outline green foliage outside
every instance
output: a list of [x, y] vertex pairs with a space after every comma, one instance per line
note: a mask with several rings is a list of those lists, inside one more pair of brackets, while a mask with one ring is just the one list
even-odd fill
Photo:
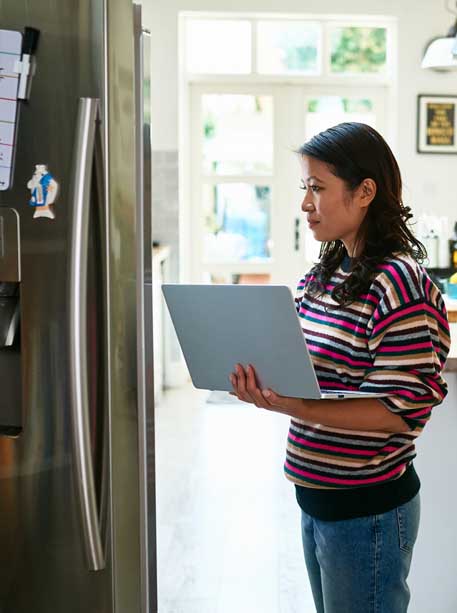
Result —
[[209, 139], [214, 138], [216, 130], [216, 126], [214, 117], [212, 115], [208, 114], [204, 119], [203, 124], [203, 131], [205, 139]]
[[[343, 111], [346, 113], [350, 113], [371, 112], [373, 109], [373, 104], [370, 99], [356, 98], [343, 98], [335, 97], [341, 101]], [[328, 97], [324, 97], [319, 98], [315, 98], [308, 100], [307, 107], [307, 112], [312, 113], [321, 111], [320, 105], [321, 101], [325, 101]]]
[[332, 39], [331, 68], [333, 72], [378, 72], [382, 69], [386, 62], [386, 28], [366, 28], [348, 27], [336, 30], [333, 35]]

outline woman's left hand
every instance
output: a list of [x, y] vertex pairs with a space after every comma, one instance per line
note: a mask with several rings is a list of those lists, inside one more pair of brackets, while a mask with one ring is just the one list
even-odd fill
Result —
[[255, 404], [256, 407], [290, 415], [291, 416], [304, 418], [303, 414], [305, 407], [305, 400], [298, 398], [284, 396], [280, 396], [270, 389], [260, 389], [257, 379], [254, 367], [249, 364], [245, 370], [241, 364], [237, 364], [235, 368], [235, 372], [230, 375], [230, 380], [235, 391], [230, 393], [242, 401]]

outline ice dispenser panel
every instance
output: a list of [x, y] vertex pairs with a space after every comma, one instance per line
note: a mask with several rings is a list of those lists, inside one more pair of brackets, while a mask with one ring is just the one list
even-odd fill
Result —
[[21, 278], [20, 261], [20, 232], [19, 215], [14, 209], [7, 207], [0, 207], [0, 391], [0, 435], [17, 435], [22, 430], [22, 384], [20, 338], [20, 282]]

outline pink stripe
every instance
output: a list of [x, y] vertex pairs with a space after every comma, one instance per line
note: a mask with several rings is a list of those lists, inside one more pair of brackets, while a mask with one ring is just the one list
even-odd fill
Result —
[[395, 395], [401, 397], [405, 397], [414, 400], [434, 400], [434, 396], [432, 394], [422, 395], [418, 395], [408, 390], [398, 389], [393, 389], [388, 391], [388, 396], [393, 396]]
[[292, 467], [288, 461], [286, 461], [285, 465], [291, 472], [307, 477], [311, 478], [319, 482], [331, 483], [349, 485], [374, 483], [386, 480], [402, 471], [407, 465], [403, 464], [389, 472], [379, 477], [358, 480], [346, 479], [337, 479], [318, 475]]
[[368, 367], [372, 366], [371, 362], [365, 361], [356, 361], [351, 359], [344, 355], [339, 354], [310, 344], [308, 344], [308, 348], [311, 352], [315, 351], [314, 352], [319, 355], [325, 355], [329, 357], [343, 360], [345, 363], [350, 364], [354, 366], [363, 366]]
[[360, 389], [356, 386], [349, 386], [347, 385], [343, 386], [339, 383], [335, 382], [322, 382], [321, 386], [323, 390], [324, 389], [333, 389], [333, 388], [344, 392], [345, 391], [352, 390], [357, 391]]
[[435, 380], [434, 378], [430, 377], [428, 377], [427, 380], [428, 385], [438, 392], [441, 397], [444, 398], [443, 392], [441, 387], [440, 386]]
[[370, 293], [364, 294], [363, 293], [360, 297], [364, 300], [370, 299], [371, 300], [376, 303], [379, 303], [379, 297], [369, 292]]
[[338, 447], [319, 443], [316, 443], [302, 439], [290, 433], [289, 434], [289, 438], [296, 442], [304, 445], [308, 447], [330, 451], [345, 453], [350, 453], [356, 455], [364, 456], [368, 456], [372, 457], [378, 455], [379, 451], [378, 450], [372, 451], [361, 450], [357, 450], [342, 447]]
[[[364, 330], [358, 326], [353, 325], [335, 318], [318, 314], [313, 313], [313, 317], [326, 323], [328, 322], [338, 324], [339, 327], [345, 327], [351, 330], [360, 332], [364, 333]], [[302, 309], [299, 310], [304, 313], [306, 312]]]
[[[427, 377], [427, 382], [430, 387], [431, 387], [441, 395], [442, 395], [442, 391], [440, 386], [435, 380], [437, 377], [437, 375], [433, 375], [435, 376], [431, 376]], [[415, 369], [411, 369], [410, 373], [420, 378], [422, 377], [422, 373]]]
[[[400, 320], [404, 316], [417, 311], [424, 310], [428, 312], [435, 318], [440, 320], [443, 325], [447, 328], [448, 324], [446, 320], [442, 317], [440, 313], [426, 304], [417, 304], [419, 305], [414, 305], [401, 311], [401, 315]], [[381, 322], [373, 327], [373, 332], [376, 332], [381, 329], [389, 325], [391, 321], [398, 317], [397, 313], [393, 313]]]
[[400, 288], [401, 293], [405, 302], [409, 301], [408, 300], [408, 295], [405, 288], [403, 281], [401, 277], [395, 269], [394, 267], [387, 265], [383, 265], [379, 267], [382, 270], [386, 270], [390, 272], [397, 282]]
[[399, 351], [403, 352], [407, 347], [407, 350], [423, 349], [427, 348], [428, 349], [433, 349], [433, 346], [431, 342], [422, 342], [424, 343], [419, 343], [394, 347], [380, 347], [376, 353], [393, 353]]
[[407, 413], [409, 414], [404, 417], [413, 418], [417, 417], [430, 413], [432, 407], [429, 406], [425, 408], [413, 413]]

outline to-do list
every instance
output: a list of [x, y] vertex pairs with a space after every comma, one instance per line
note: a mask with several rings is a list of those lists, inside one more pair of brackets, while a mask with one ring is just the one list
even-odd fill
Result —
[[21, 59], [22, 41], [22, 36], [20, 32], [0, 29], [0, 190], [6, 190], [11, 186], [14, 157], [15, 135], [17, 115], [19, 76], [15, 69], [16, 62]]

